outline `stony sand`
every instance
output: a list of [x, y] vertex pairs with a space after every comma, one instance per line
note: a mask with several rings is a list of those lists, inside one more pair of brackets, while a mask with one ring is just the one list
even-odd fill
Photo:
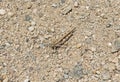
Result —
[[[0, 0], [0, 82], [120, 82], [120, 0]], [[54, 42], [61, 38], [66, 34], [68, 30], [73, 29], [71, 28], [76, 28], [74, 32], [70, 38], [62, 45], [56, 49], [51, 49], [51, 45], [55, 44]]]

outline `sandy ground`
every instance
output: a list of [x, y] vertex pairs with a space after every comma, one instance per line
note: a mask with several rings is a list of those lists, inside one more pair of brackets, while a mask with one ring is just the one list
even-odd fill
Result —
[[[120, 37], [120, 0], [0, 0], [0, 82], [120, 82]], [[57, 40], [62, 38], [71, 28], [76, 28], [73, 34], [73, 36], [57, 49], [52, 49], [50, 44], [55, 44], [54, 41], [59, 41]]]

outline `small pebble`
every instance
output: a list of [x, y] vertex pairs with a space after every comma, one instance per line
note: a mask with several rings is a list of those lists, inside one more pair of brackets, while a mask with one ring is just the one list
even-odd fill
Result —
[[45, 35], [44, 38], [47, 39], [53, 36], [51, 35]]
[[88, 6], [86, 6], [86, 8], [88, 11], [90, 7]]
[[55, 8], [57, 8], [58, 4], [57, 6], [57, 3], [53, 3], [51, 6]]
[[8, 16], [12, 17], [13, 15], [14, 17], [14, 13], [10, 12], [8, 12]]
[[27, 9], [31, 9], [32, 5], [32, 3], [27, 3], [26, 6]]
[[120, 70], [120, 65], [116, 65], [116, 69], [119, 70]]
[[32, 26], [28, 27], [28, 30], [32, 32], [33, 30], [34, 32], [34, 28], [35, 27]]
[[116, 26], [113, 28], [116, 30], [120, 30], [120, 25]]
[[71, 6], [69, 6], [65, 8], [62, 12], [63, 15], [66, 15], [72, 11], [72, 10]]
[[78, 8], [79, 4], [76, 0], [74, 3], [74, 7], [77, 8]]
[[0, 15], [4, 15], [6, 12], [4, 9], [0, 9]]
[[5, 43], [6, 47], [10, 47], [10, 43], [6, 42], [8, 43]]
[[0, 50], [5, 48], [6, 45], [0, 45]]
[[96, 71], [96, 74], [100, 74], [100, 71]]
[[111, 59], [113, 63], [118, 63], [119, 61], [118, 57], [113, 58]]
[[31, 25], [34, 26], [36, 25], [35, 21], [31, 21]]
[[53, 28], [51, 28], [51, 32], [55, 32], [55, 29]]
[[79, 63], [73, 68], [72, 77], [82, 78], [84, 74], [83, 70], [84, 70], [81, 64]]
[[64, 78], [67, 79], [69, 78], [69, 75], [68, 74], [64, 74]]
[[112, 43], [109, 42], [108, 45], [110, 48], [112, 45]]
[[109, 71], [104, 71], [103, 75], [102, 73], [103, 80], [109, 80], [111, 77]]
[[41, 48], [45, 48], [45, 45], [41, 43], [39, 46]]
[[31, 2], [36, 2], [38, 0], [31, 0]]
[[34, 10], [33, 8], [33, 13], [36, 14], [38, 10], [35, 8]]
[[39, 18], [41, 18], [45, 15], [41, 12], [39, 12], [38, 16], [39, 14]]
[[94, 47], [89, 48], [91, 49], [91, 51], [95, 52], [96, 50], [96, 48]]
[[115, 52], [120, 50], [120, 38], [118, 38], [114, 40], [112, 46], [113, 44], [112, 51], [113, 52]]
[[76, 46], [76, 48], [80, 48], [82, 46], [81, 43], [78, 43]]
[[120, 60], [120, 55], [118, 57]]
[[8, 78], [6, 78], [2, 81], [4, 82], [8, 82]]
[[27, 15], [25, 15], [25, 21], [29, 21], [32, 20], [31, 16]]
[[66, 0], [60, 0], [62, 4], [65, 3]]
[[30, 82], [30, 79], [25, 79], [24, 82]]
[[111, 27], [113, 25], [109, 23], [109, 24], [106, 25], [107, 28]]

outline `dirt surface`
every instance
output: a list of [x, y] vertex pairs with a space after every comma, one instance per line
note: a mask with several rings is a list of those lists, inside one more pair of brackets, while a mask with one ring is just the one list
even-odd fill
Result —
[[[0, 82], [120, 82], [120, 23], [120, 0], [0, 0]], [[52, 49], [52, 44], [55, 44], [56, 40], [60, 42], [56, 44], [58, 45], [62, 41], [58, 39], [66, 40], [67, 36], [63, 38], [72, 28], [76, 28], [74, 32], [71, 33], [72, 37], [69, 37], [67, 41], [62, 43], [58, 49]]]

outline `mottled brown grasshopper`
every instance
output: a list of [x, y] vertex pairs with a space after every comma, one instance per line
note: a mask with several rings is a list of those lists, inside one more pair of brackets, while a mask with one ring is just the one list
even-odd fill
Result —
[[73, 28], [68, 31], [66, 32], [68, 33], [66, 33], [61, 37], [58, 39], [54, 41], [53, 42], [50, 47], [53, 49], [57, 49], [61, 47], [65, 42], [69, 40], [72, 35], [73, 37], [73, 34], [76, 28]]

